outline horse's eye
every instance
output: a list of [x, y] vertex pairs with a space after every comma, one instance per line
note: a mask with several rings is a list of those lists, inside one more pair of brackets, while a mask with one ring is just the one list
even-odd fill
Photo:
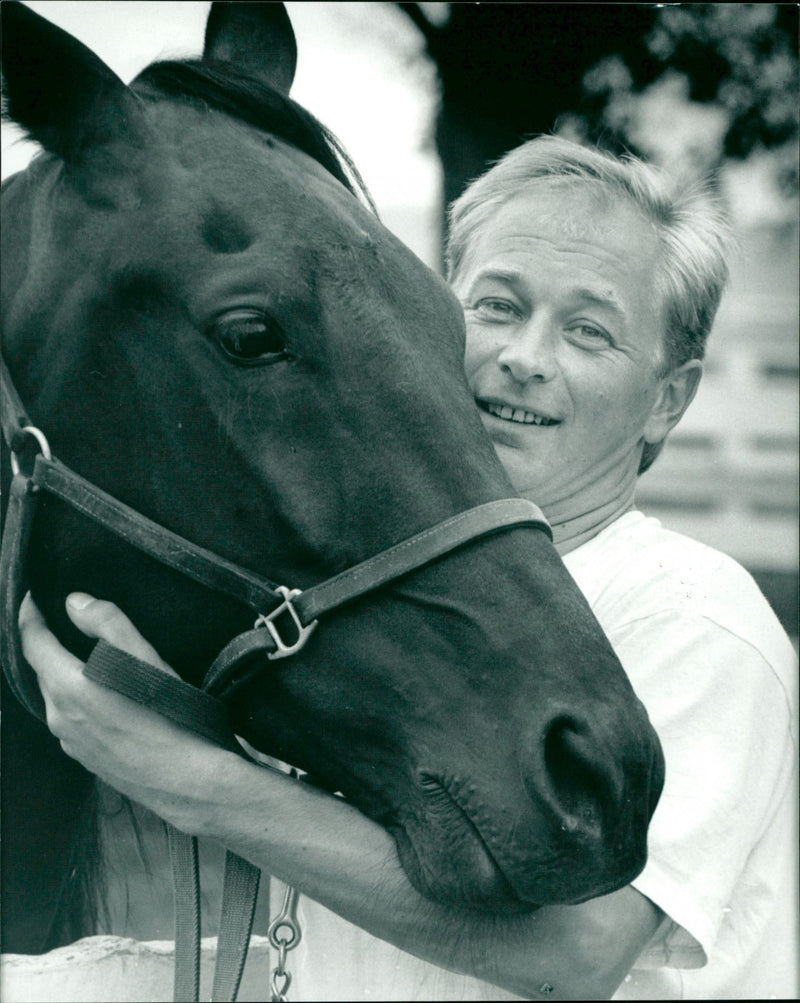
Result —
[[213, 336], [225, 354], [239, 364], [256, 365], [278, 361], [286, 357], [283, 333], [277, 321], [267, 315], [253, 311], [238, 311], [221, 316], [213, 324]]

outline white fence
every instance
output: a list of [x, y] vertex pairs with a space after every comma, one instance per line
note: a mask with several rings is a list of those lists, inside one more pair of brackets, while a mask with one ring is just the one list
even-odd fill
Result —
[[668, 526], [725, 551], [752, 570], [796, 573], [798, 562], [798, 266], [797, 227], [753, 231], [743, 237], [743, 253], [710, 340], [706, 371], [697, 397], [678, 428], [672, 434], [661, 457], [641, 480], [638, 496], [640, 506]]

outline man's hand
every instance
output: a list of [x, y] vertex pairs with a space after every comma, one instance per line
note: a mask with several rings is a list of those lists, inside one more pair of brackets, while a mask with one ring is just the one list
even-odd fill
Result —
[[[116, 789], [180, 827], [187, 804], [202, 797], [205, 769], [214, 769], [219, 756], [231, 757], [209, 742], [177, 726], [158, 714], [90, 680], [82, 673], [83, 663], [66, 651], [50, 631], [37, 607], [28, 595], [20, 610], [20, 627], [24, 656], [37, 674], [46, 709], [48, 726], [60, 741], [65, 752]], [[68, 598], [66, 607], [71, 620], [86, 636], [101, 638], [132, 655], [175, 675], [117, 606], [77, 592]]]

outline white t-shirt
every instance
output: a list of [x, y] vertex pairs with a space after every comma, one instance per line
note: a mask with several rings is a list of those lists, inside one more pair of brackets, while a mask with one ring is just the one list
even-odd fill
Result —
[[797, 662], [791, 643], [750, 576], [729, 557], [661, 527], [658, 521], [632, 511], [564, 560], [607, 634], [662, 741], [667, 766], [665, 788], [649, 829], [649, 863], [632, 885], [661, 907], [669, 917], [614, 998], [618, 999], [735, 999], [798, 998], [797, 804]]
[[[650, 829], [648, 865], [632, 885], [665, 910], [667, 918], [614, 998], [619, 999], [727, 999], [798, 998], [797, 966], [796, 659], [792, 645], [751, 577], [730, 558], [665, 528], [636, 511], [626, 514], [584, 546], [567, 555], [564, 560], [608, 636], [662, 740], [667, 768], [665, 788]], [[300, 899], [303, 940], [290, 959], [293, 1000], [486, 1000], [519, 999], [485, 983], [436, 968], [368, 935], [308, 899]]]

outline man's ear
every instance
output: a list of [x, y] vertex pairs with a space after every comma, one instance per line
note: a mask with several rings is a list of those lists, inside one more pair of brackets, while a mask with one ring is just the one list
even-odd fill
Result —
[[644, 441], [653, 445], [661, 442], [679, 421], [694, 398], [703, 373], [703, 364], [701, 360], [694, 359], [674, 369], [661, 379], [656, 399], [644, 429]]

